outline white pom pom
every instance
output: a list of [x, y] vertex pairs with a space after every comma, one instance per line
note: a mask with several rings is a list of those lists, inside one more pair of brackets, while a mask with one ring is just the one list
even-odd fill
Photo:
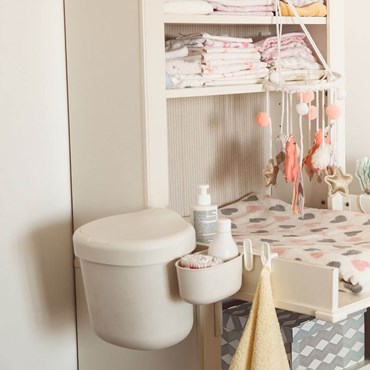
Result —
[[338, 88], [337, 91], [337, 99], [340, 100], [344, 100], [346, 95], [345, 90], [344, 88]]
[[278, 72], [271, 72], [269, 78], [271, 82], [275, 83], [279, 83], [280, 81], [280, 77]]
[[296, 105], [296, 110], [299, 115], [304, 115], [308, 114], [309, 110], [309, 108], [307, 104], [305, 103], [300, 103]]
[[316, 150], [312, 157], [312, 163], [313, 167], [319, 170], [323, 170], [327, 168], [330, 164], [331, 163], [331, 159], [332, 149], [330, 145], [326, 144], [325, 147], [321, 146]]

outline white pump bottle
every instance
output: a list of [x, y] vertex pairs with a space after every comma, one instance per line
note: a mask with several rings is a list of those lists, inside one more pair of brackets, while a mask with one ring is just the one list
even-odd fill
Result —
[[209, 185], [198, 185], [197, 203], [198, 204], [191, 206], [191, 220], [195, 230], [196, 234], [196, 240], [198, 244], [203, 245], [208, 245], [213, 239], [216, 233], [217, 213], [218, 208], [216, 204], [211, 204], [211, 198], [209, 192], [208, 194]]

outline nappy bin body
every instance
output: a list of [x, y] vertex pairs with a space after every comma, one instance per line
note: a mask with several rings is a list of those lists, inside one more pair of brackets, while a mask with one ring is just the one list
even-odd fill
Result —
[[194, 228], [176, 213], [168, 209], [148, 209], [142, 211], [103, 218], [89, 223], [76, 230], [73, 237], [75, 254], [79, 257], [91, 324], [95, 332], [106, 341], [119, 346], [135, 349], [148, 350], [160, 349], [171, 346], [183, 340], [191, 331], [193, 324], [193, 306], [180, 298], [175, 265], [176, 259], [191, 252], [196, 246]]

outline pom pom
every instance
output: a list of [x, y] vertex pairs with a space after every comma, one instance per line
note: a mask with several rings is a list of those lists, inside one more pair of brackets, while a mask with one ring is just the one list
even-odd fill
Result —
[[341, 107], [336, 104], [330, 104], [326, 109], [326, 114], [331, 120], [335, 120], [340, 117], [341, 113]]
[[266, 127], [270, 125], [271, 123], [271, 119], [269, 114], [265, 112], [259, 112], [256, 118], [256, 123], [261, 127]]
[[271, 72], [269, 78], [271, 82], [275, 83], [279, 83], [280, 81], [280, 76], [278, 72]]
[[321, 146], [316, 150], [312, 157], [312, 163], [313, 167], [319, 170], [324, 170], [330, 165], [331, 159], [332, 150], [330, 145], [325, 145], [325, 147]]
[[307, 104], [305, 103], [300, 103], [296, 105], [296, 110], [299, 115], [304, 115], [308, 113], [309, 112], [309, 108]]
[[304, 116], [308, 117], [309, 120], [315, 120], [317, 117], [317, 107], [313, 105], [310, 107], [309, 108], [309, 112]]
[[307, 91], [303, 93], [302, 100], [304, 103], [308, 103], [312, 102], [315, 98], [314, 92], [312, 91]]
[[305, 92], [298, 92], [297, 95], [298, 100], [303, 102], [304, 103], [308, 103], [312, 102], [315, 98], [314, 92], [312, 91], [307, 91]]

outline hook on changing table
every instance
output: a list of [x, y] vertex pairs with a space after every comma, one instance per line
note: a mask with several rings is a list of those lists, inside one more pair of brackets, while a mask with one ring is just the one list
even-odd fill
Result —
[[261, 248], [261, 260], [264, 267], [268, 267], [270, 270], [271, 272], [271, 265], [272, 259], [278, 257], [278, 254], [276, 253], [272, 253], [270, 244], [266, 242], [263, 242]]
[[253, 269], [253, 254], [252, 243], [250, 239], [245, 239], [243, 242], [244, 263], [245, 270], [248, 271], [252, 271]]
[[[243, 242], [243, 251], [244, 267], [246, 271], [252, 271], [253, 269], [253, 252], [252, 243], [250, 239], [245, 239]], [[268, 267], [271, 271], [271, 262], [273, 258], [277, 258], [279, 254], [275, 253], [272, 253], [270, 244], [266, 242], [262, 242], [261, 249], [261, 254], [260, 256], [262, 264], [264, 267]]]

